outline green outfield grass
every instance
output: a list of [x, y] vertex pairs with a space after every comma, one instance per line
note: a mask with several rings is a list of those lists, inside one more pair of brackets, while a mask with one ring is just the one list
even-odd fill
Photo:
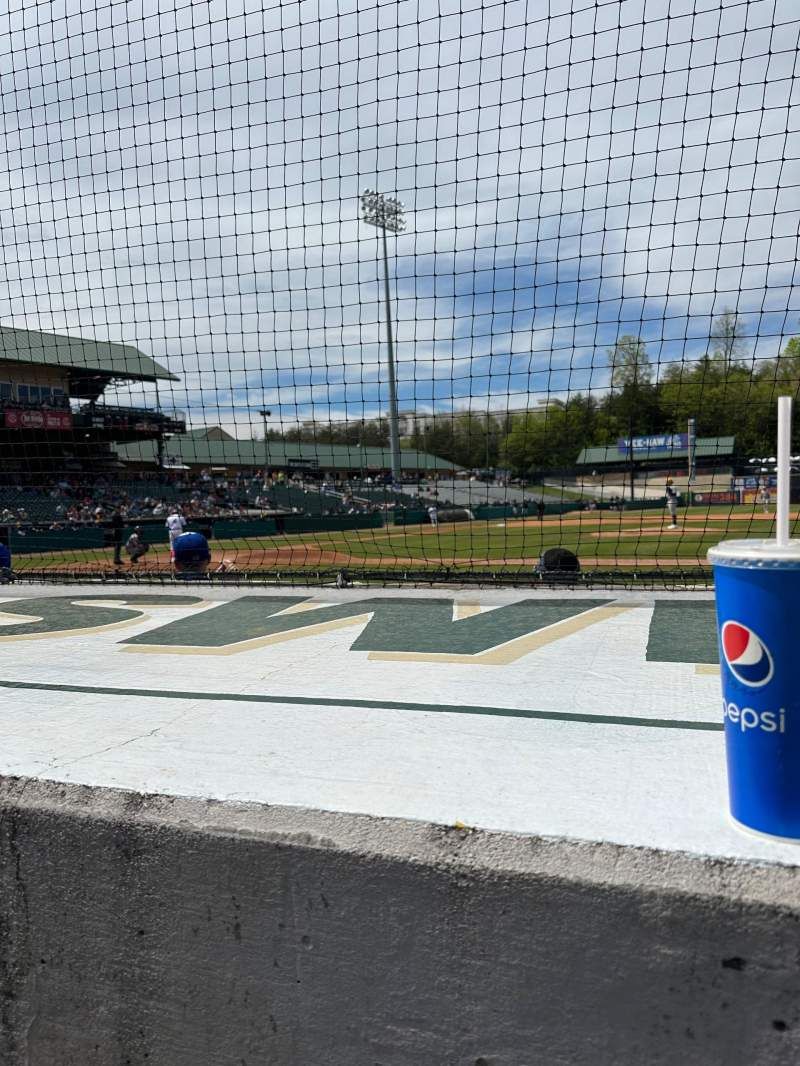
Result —
[[[604, 569], [635, 567], [639, 569], [694, 567], [705, 564], [707, 549], [720, 540], [772, 536], [775, 521], [752, 507], [717, 506], [682, 509], [677, 530], [667, 530], [667, 520], [660, 510], [613, 512], [574, 512], [540, 522], [535, 519], [495, 520], [445, 524], [436, 529], [426, 525], [220, 541], [212, 542], [216, 562], [224, 555], [240, 569], [296, 571], [344, 566], [387, 569], [398, 568], [477, 570], [488, 568], [514, 570], [531, 567], [546, 548], [561, 546], [578, 554], [585, 568], [596, 565]], [[111, 567], [111, 549], [22, 554], [14, 561], [17, 570]], [[141, 570], [169, 567], [167, 546], [157, 545], [150, 551]]]

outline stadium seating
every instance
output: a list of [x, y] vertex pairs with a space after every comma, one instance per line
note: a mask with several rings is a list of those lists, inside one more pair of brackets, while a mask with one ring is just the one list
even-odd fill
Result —
[[[32, 523], [64, 521], [68, 512], [75, 507], [84, 507], [82, 522], [95, 521], [94, 509], [101, 505], [106, 512], [123, 503], [134, 517], [151, 515], [153, 503], [170, 505], [199, 496], [202, 502], [215, 493], [217, 482], [189, 478], [179, 481], [126, 477], [110, 478], [104, 476], [95, 480], [64, 477], [69, 487], [58, 490], [54, 484], [34, 486], [0, 485], [0, 515], [6, 512], [6, 521], [27, 521]], [[323, 486], [316, 482], [300, 483], [277, 481], [266, 487], [255, 479], [247, 482], [229, 482], [220, 503], [223, 507], [246, 500], [245, 507], [292, 512], [314, 517], [369, 512], [383, 508], [424, 509], [433, 501], [433, 496], [406, 490], [395, 491], [387, 485], [352, 482]], [[441, 506], [448, 506], [450, 501], [440, 497], [436, 502]]]
[[351, 482], [350, 491], [355, 498], [383, 504], [410, 506], [419, 503], [419, 496], [415, 493], [411, 493], [401, 490], [394, 490], [388, 485], [367, 484], [363, 482]]
[[23, 513], [31, 522], [54, 521], [59, 517], [58, 507], [65, 502], [60, 498], [51, 498], [49, 494], [30, 489], [6, 487], [2, 486], [0, 490], [0, 521], [6, 512], [12, 512], [15, 517], [23, 520]]
[[168, 505], [190, 497], [195, 486], [151, 479], [110, 479], [105, 477], [101, 479], [74, 482], [72, 478], [65, 478], [65, 483], [69, 482], [69, 487], [60, 490], [54, 485], [0, 485], [0, 518], [4, 515], [6, 521], [29, 522], [33, 523], [63, 521], [69, 510], [86, 505], [92, 514], [83, 516], [82, 521], [94, 520], [94, 510], [98, 505], [108, 510], [119, 504], [124, 504], [132, 509], [132, 514], [146, 514], [149, 509], [144, 505], [145, 500], [164, 502]]

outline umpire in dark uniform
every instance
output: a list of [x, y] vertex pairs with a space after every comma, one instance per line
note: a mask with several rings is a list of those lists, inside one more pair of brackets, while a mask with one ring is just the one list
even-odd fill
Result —
[[124, 522], [122, 517], [118, 508], [115, 508], [110, 521], [114, 551], [114, 565], [118, 567], [122, 567], [121, 549], [122, 551]]

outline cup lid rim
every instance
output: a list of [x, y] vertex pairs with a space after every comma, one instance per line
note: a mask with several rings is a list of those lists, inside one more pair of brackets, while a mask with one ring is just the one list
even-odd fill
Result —
[[708, 557], [711, 562], [727, 563], [735, 565], [737, 562], [744, 565], [750, 562], [784, 564], [790, 563], [800, 565], [800, 539], [790, 540], [789, 544], [779, 546], [775, 539], [747, 539], [723, 541], [708, 550]]

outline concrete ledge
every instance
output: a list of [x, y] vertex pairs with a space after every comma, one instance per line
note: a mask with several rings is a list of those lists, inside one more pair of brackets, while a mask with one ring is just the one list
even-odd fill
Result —
[[558, 1066], [673, 1063], [719, 1066], [790, 1063], [800, 1061], [800, 873], [796, 867], [712, 860], [642, 849], [497, 834], [362, 816], [150, 796], [22, 778], [1, 778], [0, 787], [0, 1061], [6, 1066], [290, 1066]]

